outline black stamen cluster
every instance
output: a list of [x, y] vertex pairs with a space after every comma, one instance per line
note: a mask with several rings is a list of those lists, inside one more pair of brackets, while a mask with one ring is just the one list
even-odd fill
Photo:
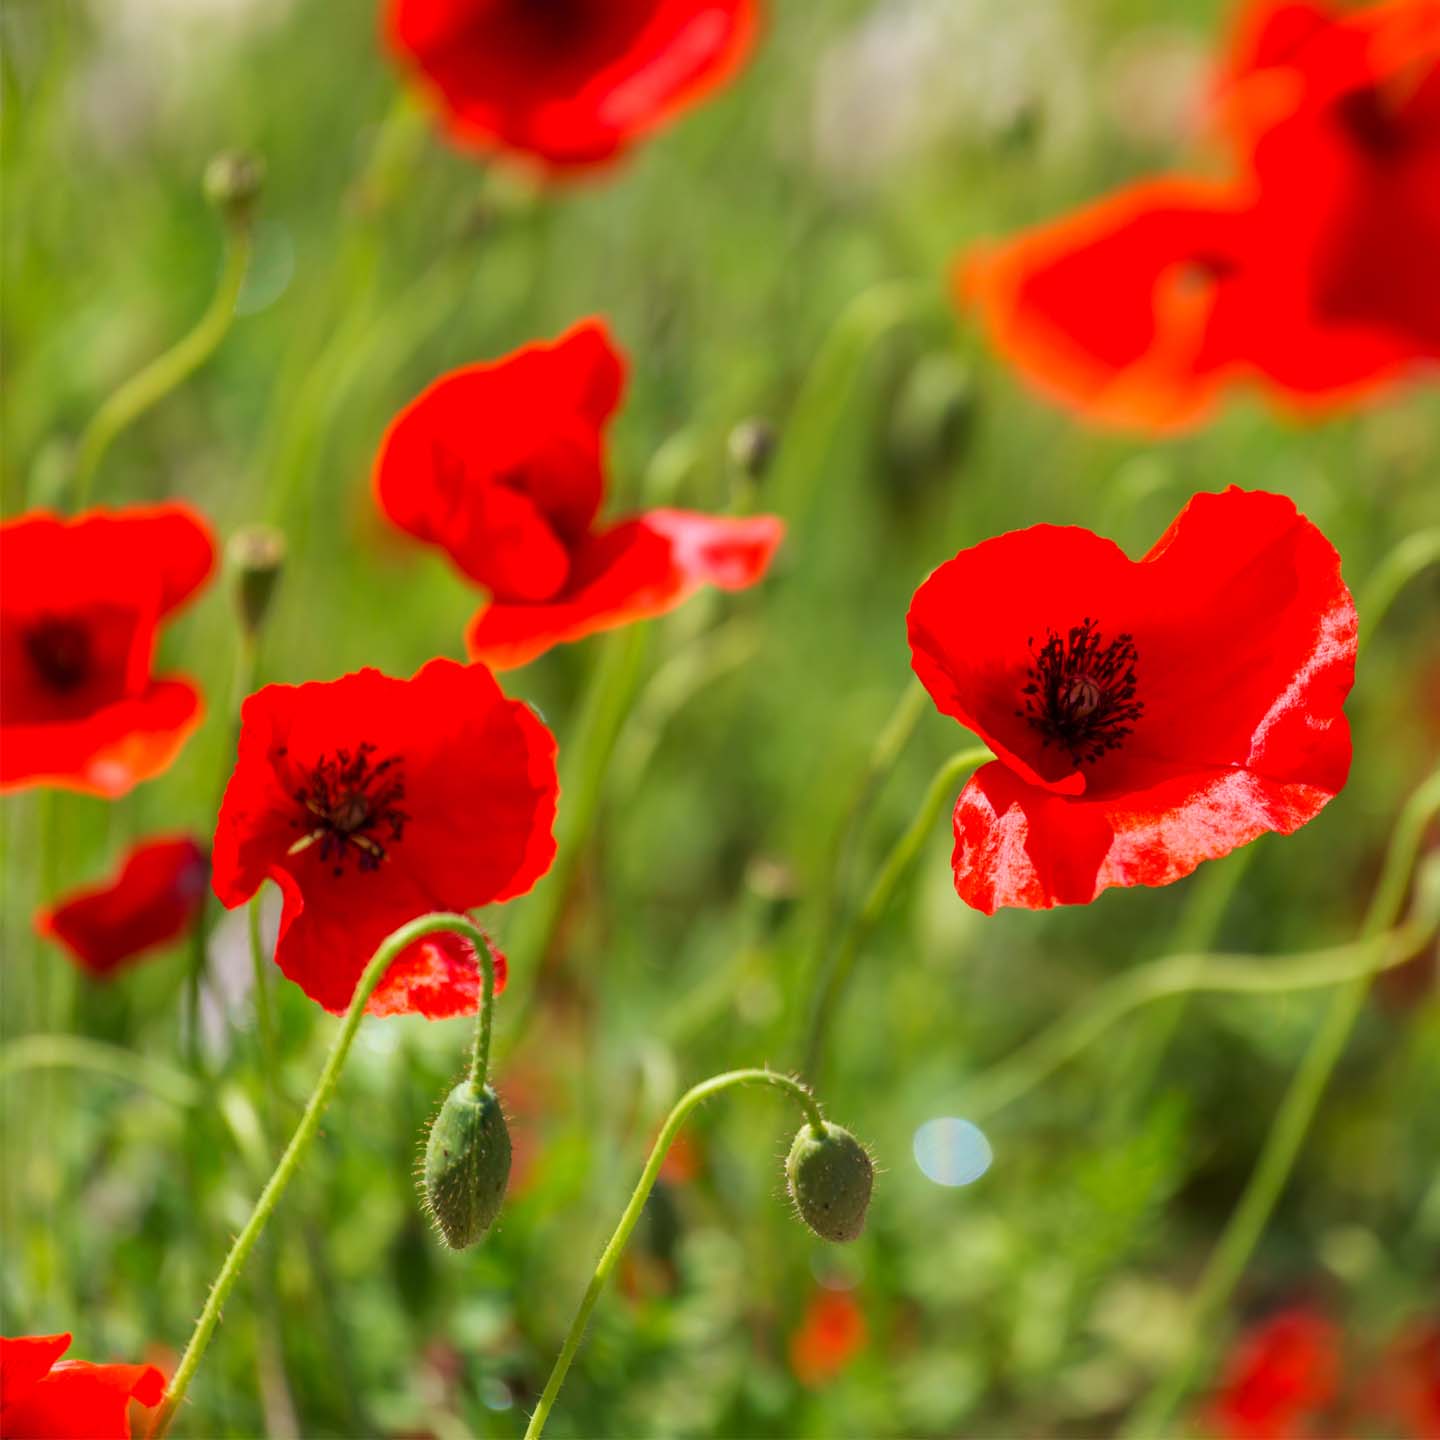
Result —
[[[319, 759], [310, 771], [308, 783], [294, 791], [294, 798], [304, 809], [307, 817], [292, 822], [295, 828], [307, 829], [316, 835], [321, 861], [334, 861], [333, 875], [341, 875], [351, 849], [358, 855], [360, 870], [377, 870], [386, 857], [386, 845], [400, 842], [409, 815], [397, 806], [405, 795], [404, 776], [398, 769], [401, 757], [393, 756], [371, 763], [377, 747], [367, 741], [353, 752], [344, 747]], [[377, 832], [387, 831], [382, 842]]]
[[91, 637], [83, 624], [65, 619], [45, 618], [24, 632], [24, 645], [29, 661], [50, 689], [63, 693], [78, 689], [89, 677], [92, 666]]
[[1064, 638], [1051, 629], [1037, 654], [1033, 636], [1028, 642], [1035, 663], [1027, 668], [1028, 682], [1022, 689], [1023, 707], [1015, 712], [1042, 735], [1045, 748], [1053, 743], [1069, 752], [1073, 764], [1098, 761], [1104, 754], [1119, 747], [1143, 711], [1143, 703], [1133, 700], [1138, 686], [1134, 667], [1139, 657], [1130, 634], [1124, 632], [1105, 645], [1093, 619], [1086, 617], [1081, 625], [1072, 627]]

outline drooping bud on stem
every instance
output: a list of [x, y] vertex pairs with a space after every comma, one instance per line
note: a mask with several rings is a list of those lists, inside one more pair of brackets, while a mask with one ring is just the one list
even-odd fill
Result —
[[776, 448], [777, 438], [774, 427], [769, 421], [759, 418], [751, 418], [737, 424], [729, 434], [727, 446], [731, 461], [741, 475], [753, 482], [762, 478], [768, 469]]
[[248, 637], [253, 640], [259, 635], [271, 605], [286, 555], [285, 537], [280, 531], [265, 525], [246, 526], [235, 533], [227, 548], [228, 559], [235, 575], [235, 595], [241, 623]]
[[480, 1241], [499, 1214], [511, 1167], [511, 1141], [497, 1094], [488, 1084], [477, 1088], [468, 1076], [452, 1089], [431, 1125], [426, 1143], [423, 1164], [423, 1190], [425, 1205], [446, 1243], [456, 1251]]
[[821, 1238], [837, 1243], [853, 1242], [862, 1233], [873, 1187], [874, 1166], [868, 1153], [849, 1131], [826, 1120], [819, 1131], [808, 1122], [795, 1137], [785, 1166], [789, 1192], [804, 1223]]
[[214, 156], [207, 165], [204, 175], [203, 187], [207, 198], [221, 213], [229, 224], [247, 226], [253, 217], [254, 207], [264, 184], [265, 168], [263, 159], [250, 152], [236, 150], [222, 152]]

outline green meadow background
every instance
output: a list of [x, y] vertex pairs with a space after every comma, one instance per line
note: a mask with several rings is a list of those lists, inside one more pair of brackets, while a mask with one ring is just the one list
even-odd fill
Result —
[[[553, 191], [450, 149], [403, 99], [367, 0], [4, 0], [3, 41], [3, 494], [6, 513], [66, 504], [75, 441], [104, 396], [192, 325], [215, 289], [225, 236], [200, 180], [213, 153], [240, 146], [265, 158], [253, 263], [230, 335], [206, 366], [117, 440], [94, 482], [99, 504], [187, 498], [226, 536], [257, 520], [283, 529], [290, 553], [260, 656], [259, 680], [329, 679], [365, 664], [406, 675], [435, 654], [456, 656], [476, 598], [437, 553], [407, 543], [377, 518], [368, 471], [389, 417], [436, 375], [603, 313], [630, 358], [630, 381], [612, 439], [610, 515], [657, 502], [720, 510], [739, 500], [786, 518], [789, 538], [768, 582], [739, 596], [703, 596], [646, 630], [640, 694], [606, 767], [598, 822], [548, 954], [524, 948], [546, 889], [487, 917], [513, 966], [497, 1012], [498, 1088], [513, 1116], [517, 1176], [497, 1231], [458, 1257], [438, 1245], [416, 1205], [412, 1176], [419, 1133], [467, 1057], [467, 1022], [367, 1021], [316, 1146], [232, 1299], [176, 1431], [191, 1436], [517, 1436], [667, 1107], [692, 1082], [733, 1065], [799, 1066], [820, 955], [846, 921], [945, 759], [970, 739], [927, 705], [836, 871], [836, 835], [909, 677], [904, 611], [930, 568], [989, 535], [1038, 522], [1086, 524], [1141, 555], [1192, 493], [1233, 484], [1289, 494], [1338, 546], [1368, 627], [1394, 547], [1440, 519], [1440, 403], [1417, 389], [1350, 416], [1302, 425], [1244, 396], [1195, 434], [1161, 442], [1092, 431], [1033, 397], [948, 304], [948, 268], [965, 244], [1050, 216], [1142, 173], [1223, 165], [1193, 121], [1224, 7], [1205, 0], [770, 0], [760, 52], [733, 87], [604, 175]], [[768, 1092], [737, 1092], [704, 1108], [691, 1127], [696, 1173], [663, 1183], [555, 1408], [554, 1436], [1068, 1436], [1108, 1434], [1175, 1356], [1188, 1296], [1329, 997], [1326, 990], [1161, 999], [1129, 1009], [1056, 1071], [1006, 1093], [1018, 1047], [1100, 1004], [1138, 967], [1203, 943], [1267, 963], [1355, 938], [1397, 814], [1440, 750], [1440, 581], [1433, 570], [1405, 587], [1366, 636], [1350, 713], [1356, 757], [1349, 787], [1295, 837], [1271, 836], [1165, 890], [1109, 891], [1090, 907], [981, 917], [954, 895], [944, 815], [861, 953], [816, 1084], [828, 1114], [869, 1142], [881, 1169], [867, 1235], [842, 1251], [812, 1238], [786, 1210], [779, 1163], [797, 1117]], [[164, 633], [163, 664], [200, 678], [209, 718], [169, 772], [116, 804], [29, 792], [3, 800], [3, 1331], [74, 1331], [77, 1357], [174, 1358], [315, 1077], [336, 1024], [274, 971], [280, 1061], [260, 1064], [243, 917], [213, 908], [199, 1047], [185, 1033], [185, 945], [97, 986], [30, 933], [37, 903], [108, 872], [135, 838], [182, 829], [207, 837], [233, 750], [237, 631], [228, 575]], [[1301, 1296], [1324, 1302], [1362, 1349], [1434, 1303], [1440, 1264], [1440, 1015], [1434, 943], [1377, 984], [1275, 1216], [1224, 1317], [1206, 1336], [1203, 1378], [1246, 1318]], [[788, 1342], [820, 1287], [851, 1290], [866, 1317], [868, 1343], [829, 1384], [805, 1385], [791, 1371]], [[566, 647], [503, 679], [556, 730], [564, 769], [587, 676], [616, 642]], [[975, 1119], [995, 1160], [975, 1185], [936, 1186], [915, 1163], [914, 1132], [939, 1115]], [[752, 416], [775, 427], [774, 461], [748, 495], [727, 437]], [[34, 1063], [57, 1033], [118, 1046], [112, 1070]]]

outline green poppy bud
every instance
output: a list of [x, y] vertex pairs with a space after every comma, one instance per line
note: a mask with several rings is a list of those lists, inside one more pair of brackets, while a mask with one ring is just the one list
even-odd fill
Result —
[[492, 1225], [501, 1208], [511, 1166], [511, 1142], [498, 1097], [488, 1085], [477, 1091], [468, 1077], [452, 1089], [430, 1127], [422, 1165], [425, 1205], [449, 1247], [459, 1250], [478, 1242]]
[[251, 638], [259, 634], [269, 610], [284, 563], [286, 551], [285, 537], [280, 531], [265, 525], [252, 525], [236, 531], [228, 546], [228, 558], [235, 576], [236, 600], [242, 624]]
[[258, 156], [244, 151], [228, 151], [215, 155], [208, 164], [204, 174], [204, 188], [207, 199], [231, 222], [248, 225], [256, 201], [263, 186], [265, 171], [264, 161]]
[[808, 1123], [798, 1132], [785, 1165], [789, 1192], [804, 1223], [821, 1238], [838, 1243], [852, 1242], [862, 1234], [872, 1191], [874, 1168], [869, 1154], [849, 1131], [825, 1121], [821, 1135]]
[[740, 474], [752, 481], [761, 479], [768, 469], [777, 445], [777, 434], [770, 422], [761, 418], [751, 418], [736, 425], [729, 434], [727, 446], [731, 461]]

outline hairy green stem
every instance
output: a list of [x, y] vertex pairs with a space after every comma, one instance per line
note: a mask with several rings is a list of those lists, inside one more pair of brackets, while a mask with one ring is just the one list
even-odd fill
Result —
[[986, 746], [975, 746], [950, 757], [937, 771], [911, 824], [899, 838], [881, 866], [860, 907], [843, 932], [819, 978], [812, 1009], [805, 1052], [804, 1072], [818, 1076], [823, 1068], [830, 1025], [857, 962], [861, 946], [885, 912], [901, 879], [914, 861], [948, 801], [953, 803], [954, 790], [959, 781], [993, 756]]
[[[1225, 1306], [1258, 1243], [1290, 1175], [1332, 1073], [1361, 1012], [1374, 971], [1372, 966], [1345, 982], [1335, 994], [1281, 1102], [1250, 1178], [1210, 1257], [1189, 1302], [1184, 1343], [1171, 1368], [1136, 1409], [1122, 1434], [1132, 1440], [1147, 1440], [1162, 1433], [1189, 1388], [1203, 1355], [1202, 1339]], [[1409, 880], [1426, 829], [1440, 806], [1440, 774], [1437, 770], [1411, 795], [1392, 836], [1385, 863], [1361, 931], [1361, 940], [1372, 942], [1393, 926], [1402, 909]]]
[[638, 1182], [612, 1236], [602, 1252], [525, 1433], [525, 1440], [540, 1436], [583, 1338], [590, 1316], [601, 1293], [639, 1219], [661, 1169], [666, 1154], [688, 1116], [703, 1101], [730, 1088], [759, 1083], [782, 1090], [794, 1098], [817, 1135], [823, 1133], [824, 1119], [811, 1091], [794, 1078], [768, 1069], [737, 1069], [709, 1078], [688, 1090], [673, 1107], [660, 1130]]
[[326, 1061], [292, 1138], [220, 1269], [164, 1399], [148, 1431], [153, 1440], [165, 1435], [187, 1392], [217, 1326], [225, 1302], [263, 1230], [318, 1131], [321, 1119], [334, 1093], [368, 1001], [394, 960], [410, 945], [440, 931], [456, 933], [471, 941], [488, 979], [486, 995], [493, 995], [493, 965], [484, 935], [468, 916], [448, 913], [434, 913], [419, 917], [394, 931], [378, 947], [362, 973]]
[[248, 224], [234, 223], [227, 226], [225, 259], [215, 293], [197, 323], [182, 339], [118, 387], [93, 416], [78, 442], [74, 487], [75, 509], [83, 509], [89, 502], [94, 475], [113, 441], [135, 420], [181, 384], [211, 356], [228, 332], [251, 258], [252, 238]]
[[495, 981], [495, 969], [493, 953], [488, 938], [476, 927], [471, 939], [476, 949], [481, 979], [481, 1001], [476, 1020], [470, 1078], [472, 1088], [478, 1092], [484, 1089], [488, 1078], [493, 1020]]

